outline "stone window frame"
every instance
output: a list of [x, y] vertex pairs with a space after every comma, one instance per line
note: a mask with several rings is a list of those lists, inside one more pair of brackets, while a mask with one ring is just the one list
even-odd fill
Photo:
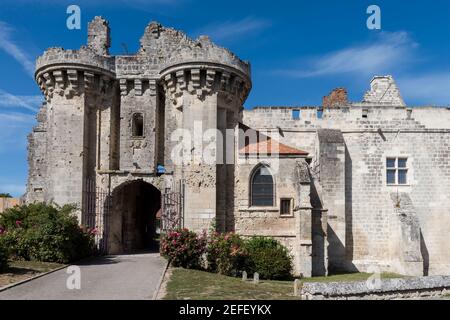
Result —
[[[387, 186], [404, 187], [410, 186], [411, 176], [410, 178], [411, 170], [410, 165], [411, 161], [410, 157], [406, 155], [396, 156], [392, 155], [394, 156], [386, 156], [385, 159], [385, 174], [386, 184]], [[399, 171], [406, 171], [406, 183], [399, 184]], [[388, 180], [388, 171], [394, 171], [395, 179], [395, 183], [389, 183]], [[399, 167], [398, 163], [400, 159], [402, 160], [406, 160], [406, 166], [403, 167]], [[396, 164], [392, 167], [388, 167], [388, 160], [394, 160]]]
[[[277, 203], [277, 191], [276, 193], [277, 188], [276, 187], [277, 185], [275, 176], [269, 164], [262, 162], [256, 165], [252, 170], [250, 174], [249, 181], [249, 208], [252, 209], [256, 209], [263, 210], [267, 209], [270, 210], [274, 209], [279, 210]], [[261, 167], [264, 167], [268, 169], [272, 178], [273, 182], [273, 205], [271, 206], [258, 206], [253, 204], [253, 180], [256, 173]]]
[[365, 108], [363, 108], [362, 111], [362, 119], [368, 119], [369, 113], [369, 109]]
[[[131, 115], [131, 137], [134, 139], [141, 139], [145, 138], [145, 125], [144, 127], [145, 120], [145, 116], [143, 112], [133, 112]], [[142, 135], [135, 135], [135, 119], [136, 115], [140, 115], [142, 118]]]
[[[280, 217], [285, 218], [290, 218], [294, 216], [294, 198], [292, 197], [282, 197], [280, 198], [280, 202], [279, 209]], [[290, 201], [289, 207], [290, 206], [289, 210], [289, 214], [283, 214], [282, 211], [282, 207], [283, 201]]]

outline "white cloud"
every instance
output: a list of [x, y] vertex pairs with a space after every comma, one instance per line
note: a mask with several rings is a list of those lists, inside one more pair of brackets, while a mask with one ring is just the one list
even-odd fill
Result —
[[32, 115], [20, 113], [0, 113], [0, 122], [3, 126], [8, 127], [16, 127], [20, 126], [25, 123], [26, 124], [30, 124], [30, 123], [35, 121], [35, 117]]
[[24, 51], [11, 39], [11, 34], [15, 31], [12, 27], [6, 23], [0, 20], [0, 48], [12, 57], [18, 62], [19, 62], [28, 74], [33, 77], [34, 73], [35, 65]]
[[406, 75], [397, 79], [398, 84], [403, 96], [408, 100], [414, 101], [417, 104], [425, 104], [446, 106], [450, 104], [450, 70], [446, 71], [414, 75]]
[[393, 68], [399, 68], [414, 59], [413, 49], [418, 46], [406, 32], [396, 32], [392, 33], [384, 32], [379, 35], [375, 41], [367, 44], [350, 47], [334, 52], [313, 58], [306, 61], [296, 68], [292, 68], [275, 71], [278, 73], [299, 78], [305, 78], [343, 74], [349, 74], [356, 73], [362, 75], [371, 75], [376, 74], [391, 73]]
[[205, 34], [211, 37], [215, 41], [223, 41], [233, 39], [241, 38], [260, 31], [267, 28], [271, 25], [270, 21], [253, 17], [247, 17], [240, 20], [230, 20], [225, 22], [219, 23], [215, 23], [207, 26], [201, 29], [197, 34]]
[[19, 96], [11, 94], [1, 89], [0, 90], [0, 106], [9, 108], [14, 107], [24, 108], [33, 112], [37, 112], [39, 108], [43, 101], [43, 97], [39, 95], [37, 96]]

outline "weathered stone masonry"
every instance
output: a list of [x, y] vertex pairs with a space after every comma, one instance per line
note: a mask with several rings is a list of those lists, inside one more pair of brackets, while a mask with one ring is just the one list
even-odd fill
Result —
[[[323, 107], [261, 107], [243, 111], [243, 105], [251, 89], [250, 65], [226, 49], [216, 46], [205, 35], [194, 41], [183, 33], [152, 22], [146, 28], [136, 55], [109, 55], [110, 31], [107, 21], [97, 16], [88, 26], [88, 43], [77, 51], [51, 47], [37, 60], [35, 78], [46, 99], [37, 116], [37, 124], [29, 138], [29, 175], [26, 198], [28, 202], [39, 201], [77, 204], [81, 209], [90, 204], [85, 194], [92, 185], [112, 198], [97, 206], [112, 205], [108, 223], [97, 217], [94, 224], [103, 232], [107, 252], [114, 253], [129, 250], [146, 242], [147, 228], [140, 224], [149, 212], [154, 216], [161, 206], [159, 194], [181, 183], [184, 193], [184, 225], [198, 232], [214, 225], [218, 231], [234, 231], [246, 236], [258, 235], [276, 237], [289, 248], [294, 258], [294, 273], [309, 276], [344, 270], [370, 271], [374, 268], [411, 275], [448, 274], [450, 269], [450, 249], [447, 237], [450, 230], [450, 112], [447, 108], [407, 107], [393, 78], [389, 76], [375, 77], [361, 103], [349, 102], [345, 88], [340, 88], [323, 99]], [[213, 143], [218, 145], [219, 139], [216, 135], [200, 140], [194, 133], [204, 134], [209, 129], [219, 130], [225, 144], [235, 145], [233, 152], [219, 148], [212, 151], [218, 162], [214, 164], [204, 162], [198, 156]], [[252, 199], [258, 197], [253, 179], [262, 167], [270, 174], [272, 182], [257, 191], [265, 194], [264, 206]], [[241, 145], [242, 137], [226, 130], [244, 128], [246, 136], [263, 132], [272, 140], [270, 144], [260, 138], [254, 143]], [[190, 147], [179, 149], [180, 129], [190, 133]], [[176, 155], [189, 156], [189, 162], [176, 162]], [[86, 224], [83, 208], [79, 213], [80, 223]], [[165, 174], [157, 173], [157, 166], [164, 166]]]
[[[259, 130], [281, 127], [283, 132], [280, 142], [308, 151], [313, 156], [312, 165], [315, 188], [319, 190], [319, 205], [328, 211], [328, 249], [330, 270], [383, 270], [414, 275], [431, 274], [448, 274], [450, 269], [450, 257], [447, 235], [450, 230], [450, 163], [450, 112], [448, 108], [406, 106], [391, 76], [374, 78], [363, 102], [329, 107], [291, 107], [287, 108], [261, 107], [244, 112], [244, 123]], [[387, 158], [407, 158], [408, 182], [402, 185], [386, 183]], [[300, 119], [293, 117], [293, 110], [300, 110]], [[334, 133], [330, 141], [324, 131]]]

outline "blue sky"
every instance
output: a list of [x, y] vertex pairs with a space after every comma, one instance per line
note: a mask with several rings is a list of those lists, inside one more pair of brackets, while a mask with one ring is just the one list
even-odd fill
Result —
[[[42, 99], [40, 92], [33, 79], [34, 59], [47, 48], [53, 46], [75, 49], [86, 42], [86, 25], [97, 14], [109, 19], [112, 30], [112, 54], [124, 53], [124, 43], [130, 53], [136, 51], [145, 26], [154, 19], [167, 26], [183, 30], [193, 38], [206, 33], [218, 44], [229, 48], [243, 59], [251, 61], [253, 74], [253, 89], [245, 108], [261, 105], [319, 105], [323, 96], [336, 87], [347, 87], [351, 101], [360, 101], [369, 84], [371, 77], [376, 74], [392, 74], [397, 81], [405, 101], [411, 105], [450, 105], [450, 29], [448, 25], [449, 2], [444, 0], [422, 1], [382, 0], [255, 1], [137, 0], [82, 1], [48, 0], [3, 0], [0, 12], [0, 65], [2, 72], [0, 79], [0, 192], [8, 192], [18, 197], [25, 189], [27, 170], [26, 137], [35, 122], [34, 117]], [[81, 7], [82, 30], [68, 30], [66, 26], [66, 7], [74, 3]], [[382, 30], [368, 30], [366, 8], [374, 3], [381, 8]]]

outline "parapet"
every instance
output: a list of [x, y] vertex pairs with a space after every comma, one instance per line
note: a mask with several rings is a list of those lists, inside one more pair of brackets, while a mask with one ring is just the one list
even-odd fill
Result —
[[229, 50], [218, 46], [211, 42], [208, 36], [201, 36], [195, 41], [182, 32], [171, 28], [167, 28], [156, 22], [151, 22], [146, 28], [144, 34], [140, 40], [141, 46], [138, 55], [158, 58], [155, 62], [160, 65], [160, 70], [163, 71], [169, 67], [176, 65], [188, 63], [196, 63], [225, 65], [241, 72], [243, 76], [250, 77], [250, 64], [241, 60]]
[[83, 46], [78, 50], [66, 50], [63, 48], [54, 47], [45, 51], [43, 55], [37, 58], [36, 65], [36, 76], [47, 68], [62, 66], [72, 66], [76, 68], [91, 68], [106, 71], [104, 72], [115, 73], [115, 65], [114, 57], [104, 56], [97, 55], [90, 47]]
[[51, 98], [54, 92], [68, 95], [77, 94], [79, 88], [83, 88], [93, 83], [95, 88], [101, 88], [103, 83], [107, 83], [110, 87], [110, 82], [116, 80], [120, 83], [120, 90], [123, 95], [128, 93], [128, 88], [133, 86], [138, 89], [134, 91], [140, 93], [142, 87], [151, 87], [153, 94], [158, 82], [166, 84], [172, 89], [184, 86], [193, 87], [191, 91], [197, 91], [198, 95], [213, 88], [219, 88], [221, 92], [227, 92], [229, 96], [238, 96], [240, 101], [244, 102], [251, 88], [251, 72], [249, 63], [241, 60], [234, 54], [228, 50], [213, 44], [207, 36], [201, 36], [195, 41], [182, 32], [171, 28], [167, 28], [156, 22], [151, 22], [146, 28], [140, 42], [141, 46], [138, 52], [133, 55], [109, 56], [110, 40], [110, 29], [107, 21], [100, 17], [95, 17], [88, 25], [88, 44], [77, 50], [66, 50], [62, 48], [50, 48], [41, 56], [37, 59], [35, 77], [47, 99]]

